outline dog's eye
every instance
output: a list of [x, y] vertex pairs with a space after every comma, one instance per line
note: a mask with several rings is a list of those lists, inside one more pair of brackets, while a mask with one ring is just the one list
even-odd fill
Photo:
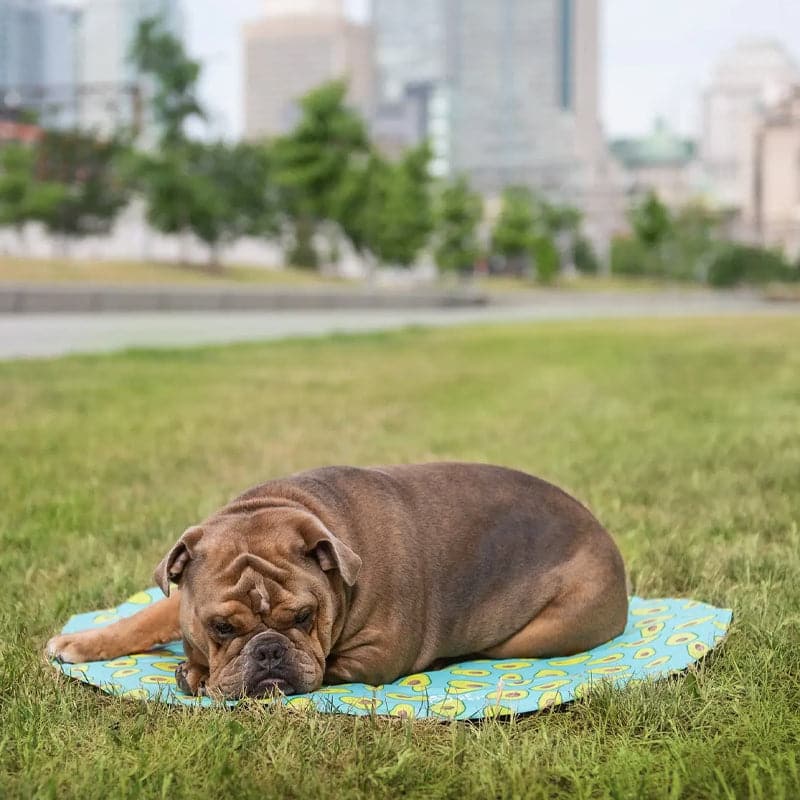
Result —
[[216, 621], [212, 626], [216, 634], [222, 637], [228, 637], [235, 633], [235, 629], [233, 625], [226, 621]]
[[303, 628], [308, 626], [312, 618], [312, 611], [309, 609], [305, 609], [297, 614], [295, 618], [295, 626]]

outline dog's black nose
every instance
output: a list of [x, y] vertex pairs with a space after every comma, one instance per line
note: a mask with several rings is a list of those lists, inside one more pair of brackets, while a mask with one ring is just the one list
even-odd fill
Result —
[[273, 636], [266, 634], [253, 641], [251, 652], [252, 658], [261, 665], [263, 669], [267, 671], [271, 670], [280, 664], [283, 660], [286, 653], [286, 644], [282, 641], [282, 637]]

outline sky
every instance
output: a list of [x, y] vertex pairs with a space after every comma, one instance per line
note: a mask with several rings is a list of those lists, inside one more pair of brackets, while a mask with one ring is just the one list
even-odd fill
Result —
[[[700, 97], [721, 54], [744, 38], [768, 38], [780, 40], [800, 63], [800, 0], [604, 0], [601, 36], [602, 61], [600, 78], [602, 119], [608, 136], [640, 135], [650, 130], [656, 116], [664, 116], [681, 133], [693, 135], [700, 131]], [[212, 135], [237, 136], [243, 131], [241, 27], [245, 21], [260, 17], [262, 0], [184, 0], [188, 43], [191, 54], [205, 61], [202, 94], [212, 112]], [[351, 15], [362, 20], [367, 16], [368, 0], [344, 0]]]

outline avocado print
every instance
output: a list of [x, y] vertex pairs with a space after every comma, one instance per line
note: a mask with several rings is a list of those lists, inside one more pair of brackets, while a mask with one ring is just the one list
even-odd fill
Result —
[[174, 673], [175, 670], [180, 663], [181, 662], [176, 659], [172, 661], [165, 661], [153, 662], [149, 665], [153, 669], [169, 673]]
[[588, 670], [589, 673], [595, 675], [601, 675], [608, 676], [621, 674], [630, 670], [630, 666], [626, 664], [620, 664], [622, 665], [599, 666]]
[[534, 684], [532, 688], [538, 691], [549, 691], [558, 689], [571, 683], [570, 679], [561, 678], [563, 679], [552, 679], [547, 681]]
[[399, 685], [410, 688], [414, 691], [420, 692], [424, 692], [431, 683], [431, 679], [428, 674], [421, 673], [417, 674], [411, 675], [399, 681]]
[[551, 659], [547, 662], [549, 665], [558, 667], [563, 666], [570, 666], [584, 663], [593, 657], [590, 653], [585, 653], [563, 658]]
[[675, 630], [682, 630], [688, 628], [694, 628], [704, 624], [713, 620], [715, 616], [712, 614], [693, 619], [674, 625]]
[[710, 651], [711, 647], [703, 642], [696, 641], [689, 644], [687, 649], [690, 656], [695, 659], [703, 657]]
[[[730, 626], [732, 612], [689, 600], [642, 600], [635, 597], [630, 599], [630, 615], [623, 635], [588, 652], [553, 658], [475, 659], [433, 671], [406, 676], [386, 685], [349, 684], [323, 687], [310, 694], [285, 697], [277, 695], [251, 701], [263, 706], [283, 705], [296, 710], [316, 709], [321, 713], [376, 715], [414, 720], [428, 717], [441, 720], [505, 717], [548, 709], [575, 699], [590, 697], [592, 687], [609, 680], [620, 687], [655, 679], [684, 670], [722, 641]], [[70, 678], [93, 685], [117, 697], [202, 707], [220, 704], [216, 698], [184, 696], [177, 688], [173, 670], [184, 659], [182, 643], [177, 641], [145, 653], [135, 653], [106, 661], [71, 665], [54, 662], [54, 667]], [[66, 632], [102, 627], [134, 613], [161, 596], [157, 589], [135, 594], [119, 608], [94, 611], [72, 618]], [[229, 707], [240, 701], [227, 701]]]
[[129, 656], [116, 659], [105, 663], [104, 666], [111, 669], [125, 667], [132, 667], [137, 663], [138, 659], [136, 656]]
[[508, 689], [506, 690], [497, 690], [490, 692], [485, 696], [489, 699], [497, 701], [506, 700], [520, 700], [528, 696], [529, 692], [524, 689]]
[[671, 655], [664, 655], [659, 657], [652, 660], [644, 665], [644, 668], [650, 670], [664, 665], [671, 660]]
[[427, 698], [425, 695], [410, 695], [405, 693], [393, 692], [387, 692], [385, 697], [396, 700], [400, 700], [406, 703], [422, 703], [426, 702]]
[[152, 603], [152, 599], [148, 593], [144, 591], [135, 594], [130, 597], [126, 600], [127, 603], [131, 603], [139, 605], [148, 605]]
[[[287, 699], [285, 706], [288, 708], [295, 711], [308, 712], [316, 710], [316, 706], [313, 701], [308, 698], [302, 697], [295, 697]], [[270, 702], [274, 702], [274, 699], [270, 699]]]
[[465, 703], [457, 699], [449, 699], [430, 705], [431, 712], [440, 717], [453, 718], [463, 714], [466, 709]]
[[592, 659], [586, 662], [587, 666], [610, 664], [621, 660], [625, 657], [623, 653], [613, 653]]
[[133, 689], [122, 692], [121, 696], [126, 698], [138, 700], [146, 700], [150, 698], [150, 694], [147, 689], [141, 688]]
[[538, 709], [542, 710], [556, 706], [561, 705], [563, 701], [562, 696], [559, 692], [555, 691], [550, 692], [546, 692], [541, 695], [538, 701]]
[[337, 699], [342, 703], [366, 711], [374, 712], [382, 705], [382, 701], [373, 697], [342, 696]]
[[466, 680], [456, 679], [454, 680], [450, 680], [447, 685], [450, 694], [464, 694], [482, 690], [493, 685], [487, 682], [470, 681]]
[[490, 670], [482, 669], [473, 669], [451, 668], [450, 672], [455, 675], [465, 676], [478, 678], [488, 676], [492, 674]]
[[176, 679], [172, 676], [154, 674], [144, 676], [140, 679], [142, 683], [147, 684], [170, 685], [176, 685]]
[[112, 678], [122, 678], [131, 677], [140, 674], [142, 670], [138, 668], [129, 668], [122, 668], [117, 670], [112, 673]]
[[644, 616], [648, 616], [656, 614], [661, 614], [669, 611], [669, 605], [663, 604], [655, 605], [642, 607], [630, 610], [630, 614], [637, 617]]
[[484, 717], [489, 718], [497, 718], [516, 715], [514, 714], [518, 713], [509, 707], [500, 705], [490, 705], [484, 708]]
[[688, 631], [673, 634], [666, 639], [666, 645], [673, 646], [687, 644], [697, 639], [697, 634]]

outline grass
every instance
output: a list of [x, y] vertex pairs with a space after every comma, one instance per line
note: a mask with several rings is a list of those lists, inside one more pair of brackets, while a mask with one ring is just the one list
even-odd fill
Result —
[[[800, 319], [744, 319], [582, 323], [430, 330], [172, 352], [148, 352], [0, 365], [0, 553], [0, 797], [471, 798], [795, 798], [800, 796], [800, 383]], [[152, 567], [181, 530], [251, 483], [322, 463], [394, 462], [445, 458], [479, 459], [517, 466], [552, 479], [582, 497], [619, 539], [638, 594], [690, 596], [735, 608], [735, 628], [722, 650], [687, 677], [594, 696], [567, 709], [506, 723], [415, 723], [248, 710], [198, 712], [122, 702], [56, 678], [41, 657], [41, 646], [71, 612], [110, 605], [149, 583]]]
[[0, 256], [0, 284], [11, 282], [46, 283], [77, 283], [84, 282], [114, 284], [126, 283], [139, 284], [185, 284], [216, 285], [228, 283], [286, 286], [307, 286], [339, 284], [347, 284], [346, 280], [322, 276], [312, 271], [290, 268], [277, 270], [242, 266], [227, 266], [219, 272], [214, 272], [200, 266], [182, 266], [168, 263], [133, 261], [106, 261], [55, 259], [26, 259]]

